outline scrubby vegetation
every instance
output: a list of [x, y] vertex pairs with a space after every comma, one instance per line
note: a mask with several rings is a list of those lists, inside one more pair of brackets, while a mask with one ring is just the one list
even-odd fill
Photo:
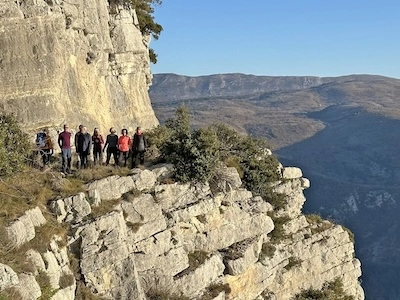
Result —
[[290, 257], [288, 260], [288, 264], [283, 267], [287, 270], [290, 270], [301, 265], [302, 261], [302, 260], [296, 257]]
[[271, 182], [278, 180], [278, 160], [268, 152], [268, 146], [267, 141], [246, 136], [240, 136], [234, 131], [223, 125], [214, 125], [206, 128], [192, 129], [190, 125], [189, 111], [183, 106], [179, 106], [174, 117], [167, 121], [165, 126], [159, 126], [148, 134], [151, 147], [151, 154], [158, 153], [161, 160], [175, 164], [175, 178], [181, 182], [194, 181], [204, 182], [211, 179], [219, 165], [223, 163], [236, 168], [241, 176], [245, 187], [257, 195], [267, 196], [271, 193], [269, 187]]
[[30, 145], [27, 136], [27, 134], [22, 131], [14, 115], [10, 114], [8, 115], [1, 115], [0, 118], [0, 176], [4, 176], [9, 175], [15, 172], [22, 170], [25, 162], [30, 152]]
[[354, 300], [353, 296], [346, 295], [343, 289], [343, 282], [338, 278], [333, 281], [325, 283], [321, 290], [310, 289], [302, 291], [301, 293], [295, 296], [292, 300]]
[[[138, 20], [140, 32], [144, 35], [151, 35], [156, 41], [159, 37], [159, 36], [163, 29], [161, 25], [154, 21], [154, 10], [155, 6], [162, 4], [162, 0], [109, 0], [110, 3], [114, 3], [121, 4], [129, 8], [135, 9]], [[154, 51], [154, 49], [150, 48], [149, 51], [150, 60], [153, 64], [157, 62], [157, 55]]]

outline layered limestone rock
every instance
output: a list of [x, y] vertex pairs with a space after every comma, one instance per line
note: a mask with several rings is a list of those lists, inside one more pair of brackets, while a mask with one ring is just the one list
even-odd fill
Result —
[[104, 133], [110, 126], [132, 129], [139, 125], [147, 129], [158, 124], [152, 108], [148, 94], [148, 87], [151, 82], [148, 49], [149, 37], [143, 37], [139, 29], [135, 13], [106, 0], [64, 1], [25, 0], [19, 1], [0, 0], [0, 112], [15, 112], [26, 129], [35, 129], [42, 126], [49, 126], [57, 130], [66, 122], [73, 128], [83, 123], [89, 128], [100, 127]]
[[[358, 280], [361, 275], [361, 265], [354, 255], [354, 245], [348, 232], [343, 227], [313, 216], [303, 216], [301, 209], [305, 199], [302, 191], [310, 185], [298, 168], [281, 168], [282, 179], [272, 187], [281, 195], [286, 207], [277, 211], [270, 203], [242, 188], [238, 172], [233, 168], [222, 168], [217, 172], [218, 176], [212, 184], [166, 183], [173, 165], [158, 165], [149, 170], [134, 169], [131, 175], [123, 177], [113, 176], [86, 185], [86, 191], [70, 197], [51, 201], [48, 206], [56, 216], [58, 221], [69, 225], [67, 241], [69, 251], [77, 258], [81, 281], [92, 293], [105, 299], [142, 299], [172, 296], [178, 299], [250, 300], [275, 299], [289, 300], [302, 291], [309, 289], [321, 289], [326, 283], [341, 280], [344, 292], [358, 300], [364, 299], [364, 294]], [[27, 260], [35, 267], [31, 274], [18, 274], [6, 265], [0, 265], [0, 290], [13, 288], [23, 294], [22, 286], [30, 285], [30, 294], [38, 295], [37, 275], [44, 271], [49, 278], [51, 287], [55, 293], [52, 299], [75, 299], [78, 293], [66, 249], [59, 246], [60, 239], [55, 238], [50, 244], [49, 251], [42, 253], [31, 250], [26, 253]], [[99, 215], [93, 213], [95, 207], [109, 207], [106, 213]], [[70, 278], [69, 284], [61, 284], [66, 278]]]
[[24, 266], [26, 270], [17, 274], [10, 266], [0, 264], [0, 298], [5, 297], [4, 299], [17, 299], [28, 300], [41, 299], [64, 300], [75, 299], [76, 283], [74, 275], [71, 267], [67, 247], [59, 245], [64, 242], [61, 237], [55, 235], [50, 242], [47, 251], [41, 252], [31, 249], [27, 250], [21, 262], [13, 262]]

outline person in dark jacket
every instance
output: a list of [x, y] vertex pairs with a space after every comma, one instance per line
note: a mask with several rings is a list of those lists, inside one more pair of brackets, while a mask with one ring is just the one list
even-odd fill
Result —
[[77, 146], [78, 140], [78, 138], [82, 131], [83, 124], [78, 126], [78, 130], [75, 134], [74, 139], [74, 144], [77, 156], [76, 159], [76, 168], [79, 169], [80, 169], [81, 165], [81, 162], [79, 153], [77, 149], [78, 149], [78, 144]]
[[76, 148], [76, 152], [78, 153], [80, 160], [80, 168], [87, 168], [88, 164], [88, 154], [89, 156], [91, 150], [92, 138], [90, 134], [87, 131], [86, 127], [82, 125], [80, 129], [80, 134], [75, 135], [77, 139], [75, 142]]
[[139, 155], [139, 161], [142, 166], [144, 163], [144, 156], [147, 146], [147, 140], [141, 129], [141, 127], [137, 127], [136, 131], [133, 137], [132, 148], [132, 168], [137, 167], [137, 158]]
[[98, 128], [95, 128], [92, 136], [93, 150], [94, 165], [95, 165], [99, 162], [100, 166], [101, 165], [103, 161], [102, 154], [102, 149], [104, 144], [104, 140], [102, 136], [99, 132]]
[[106, 165], [108, 165], [111, 157], [111, 155], [113, 155], [115, 166], [118, 166], [118, 135], [114, 134], [116, 133], [115, 127], [111, 127], [110, 130], [110, 134], [107, 135], [105, 145], [103, 149], [103, 153], [107, 148]]
[[50, 158], [54, 151], [53, 144], [51, 138], [49, 134], [49, 130], [50, 129], [46, 128], [42, 131], [45, 135], [44, 146], [43, 146], [39, 149], [41, 149], [42, 158], [44, 167], [49, 165], [50, 163]]

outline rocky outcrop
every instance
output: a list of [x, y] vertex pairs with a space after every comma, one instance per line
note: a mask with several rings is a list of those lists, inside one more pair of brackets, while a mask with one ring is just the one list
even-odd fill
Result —
[[7, 239], [9, 242], [11, 247], [19, 247], [25, 243], [31, 240], [35, 237], [35, 228], [42, 225], [47, 222], [38, 206], [36, 208], [26, 211], [24, 215], [20, 217], [15, 221], [6, 227]]
[[139, 125], [148, 128], [159, 124], [152, 109], [148, 93], [148, 87], [151, 82], [148, 49], [149, 38], [142, 35], [139, 29], [135, 12], [117, 5], [112, 1], [103, 0], [71, 1], [58, 1], [30, 0], [18, 1], [0, 0], [0, 40], [1, 44], [0, 63], [0, 112], [15, 112], [26, 129], [33, 129], [43, 126], [48, 126], [58, 129], [65, 123], [70, 123], [72, 129], [83, 123], [90, 127], [100, 127], [103, 131], [112, 126], [131, 129]]
[[[68, 239], [69, 250], [79, 257], [79, 269], [84, 283], [93, 293], [108, 299], [146, 299], [146, 294], [161, 292], [196, 300], [209, 293], [220, 299], [289, 299], [306, 288], [320, 289], [326, 283], [339, 278], [342, 282], [346, 293], [358, 299], [365, 299], [357, 278], [361, 275], [360, 263], [354, 256], [354, 246], [346, 230], [327, 221], [311, 221], [301, 214], [301, 208], [305, 200], [302, 190], [310, 185], [298, 168], [282, 168], [282, 181], [276, 183], [274, 189], [283, 195], [288, 206], [277, 215], [287, 219], [282, 226], [279, 219], [274, 220], [269, 216], [274, 210], [272, 205], [241, 187], [240, 180], [234, 168], [224, 168], [219, 171], [219, 180], [210, 188], [208, 184], [197, 185], [173, 183], [165, 185], [165, 175], [171, 173], [171, 165], [159, 165], [150, 170], [135, 169], [132, 175], [124, 177], [112, 176], [87, 185], [88, 192], [63, 199], [55, 200], [49, 204], [59, 221], [71, 223], [71, 229]], [[32, 251], [29, 256], [38, 270], [42, 270], [49, 275], [51, 288], [64, 295], [62, 299], [74, 299], [75, 282], [64, 288], [59, 287], [60, 276], [71, 274], [68, 257], [53, 241], [51, 251], [40, 254]], [[109, 213], [96, 217], [90, 211], [90, 196], [97, 195], [96, 206], [106, 205], [110, 201], [115, 204]], [[3, 286], [13, 286], [18, 289], [21, 279], [11, 269], [4, 267]], [[280, 230], [280, 236], [271, 232], [275, 230]], [[110, 194], [110, 186], [114, 192]]]
[[[338, 279], [342, 282], [345, 293], [357, 300], [364, 299], [364, 293], [357, 279], [361, 276], [361, 265], [354, 255], [354, 245], [348, 232], [343, 227], [315, 217], [306, 217], [300, 212], [305, 199], [302, 191], [310, 185], [298, 168], [281, 168], [281, 181], [275, 183], [273, 187], [277, 193], [281, 194], [286, 205], [278, 211], [262, 198], [242, 188], [240, 179], [235, 168], [222, 168], [217, 172], [218, 177], [212, 184], [166, 183], [173, 165], [158, 165], [149, 170], [134, 169], [131, 175], [123, 177], [113, 176], [86, 185], [86, 191], [70, 197], [54, 200], [48, 204], [60, 223], [68, 223], [70, 227], [67, 239], [68, 248], [59, 246], [62, 238], [55, 236], [44, 254], [30, 249], [26, 254], [26, 259], [34, 267], [31, 273], [17, 273], [5, 265], [0, 265], [0, 290], [12, 288], [23, 295], [23, 286], [30, 286], [30, 294], [40, 296], [41, 290], [37, 283], [38, 274], [46, 274], [55, 299], [75, 299], [76, 285], [67, 249], [77, 258], [80, 282], [94, 294], [106, 299], [145, 299], [151, 295], [168, 295], [184, 299], [232, 299], [239, 300], [262, 299], [290, 299], [303, 290], [310, 289], [320, 289], [327, 283]], [[110, 206], [108, 212], [98, 215], [93, 213], [95, 207]]]

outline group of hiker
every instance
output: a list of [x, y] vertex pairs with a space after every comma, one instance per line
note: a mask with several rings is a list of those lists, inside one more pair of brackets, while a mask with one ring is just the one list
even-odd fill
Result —
[[[131, 158], [131, 168], [138, 167], [137, 158], [142, 166], [144, 163], [144, 156], [147, 146], [147, 140], [140, 127], [137, 127], [135, 133], [132, 138], [128, 135], [128, 129], [122, 129], [120, 137], [116, 133], [116, 129], [111, 127], [105, 141], [98, 128], [94, 128], [93, 134], [88, 133], [85, 125], [79, 125], [79, 131], [75, 134], [74, 141], [75, 150], [77, 155], [77, 168], [88, 168], [88, 159], [91, 153], [93, 153], [94, 164], [99, 165], [103, 164], [103, 153], [106, 152], [106, 157], [105, 164], [109, 165], [111, 157], [113, 157], [115, 166], [119, 166], [123, 161], [123, 166], [127, 168], [129, 158]], [[58, 144], [61, 149], [62, 163], [62, 172], [67, 173], [71, 173], [72, 157], [71, 144], [72, 135], [70, 131], [69, 126], [65, 124], [62, 131], [58, 136]], [[37, 135], [37, 144], [41, 153], [44, 166], [48, 165], [54, 148], [47, 128]]]

